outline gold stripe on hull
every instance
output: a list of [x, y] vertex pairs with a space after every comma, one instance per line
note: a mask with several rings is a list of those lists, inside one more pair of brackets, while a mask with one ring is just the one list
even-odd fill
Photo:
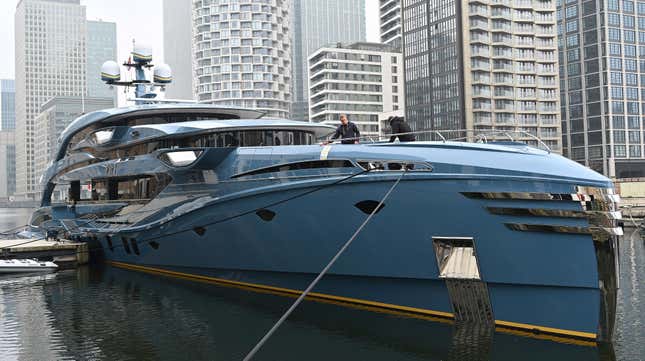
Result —
[[[423, 319], [445, 323], [453, 323], [453, 313], [411, 307], [326, 294], [312, 292], [305, 298], [328, 303], [339, 304], [372, 311]], [[585, 346], [596, 346], [596, 334], [513, 322], [499, 320], [495, 320], [496, 331], [527, 337]], [[180, 272], [114, 261], [107, 262], [116, 267], [179, 278], [228, 286], [267, 293], [298, 297], [302, 292], [298, 290], [258, 284], [229, 280], [213, 277]]]

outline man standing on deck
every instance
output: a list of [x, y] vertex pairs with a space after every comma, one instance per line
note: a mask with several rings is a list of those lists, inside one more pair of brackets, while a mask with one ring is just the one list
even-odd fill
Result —
[[393, 134], [390, 138], [389, 142], [394, 142], [398, 136], [400, 142], [406, 142], [415, 141], [416, 139], [415, 135], [411, 134], [412, 130], [408, 124], [404, 122], [404, 118], [402, 117], [392, 116], [388, 118], [391, 129], [391, 133]]
[[333, 142], [334, 139], [338, 139], [340, 137], [342, 144], [358, 144], [359, 142], [360, 133], [358, 127], [352, 122], [348, 121], [346, 114], [341, 114], [340, 119], [341, 125], [339, 125], [331, 139], [333, 140], [323, 142], [323, 145], [325, 145]]

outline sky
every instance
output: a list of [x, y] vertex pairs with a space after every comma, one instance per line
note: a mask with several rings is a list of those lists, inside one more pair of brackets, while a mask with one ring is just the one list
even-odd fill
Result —
[[[163, 43], [162, 0], [81, 0], [81, 4], [86, 5], [87, 20], [100, 20], [113, 22], [117, 23], [117, 45], [118, 59], [113, 59], [120, 63], [127, 59], [128, 55], [132, 48], [132, 40], [146, 44], [152, 48], [154, 62], [163, 62]], [[15, 69], [14, 62], [15, 53], [14, 36], [14, 19], [15, 7], [19, 0], [0, 0], [0, 48], [3, 52], [0, 56], [0, 78], [14, 78]], [[379, 42], [378, 0], [366, 0], [367, 41]]]

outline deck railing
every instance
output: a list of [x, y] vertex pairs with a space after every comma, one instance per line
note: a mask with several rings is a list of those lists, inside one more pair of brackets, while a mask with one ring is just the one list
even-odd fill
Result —
[[[397, 133], [375, 136], [364, 136], [352, 138], [343, 138], [343, 140], [356, 140], [360, 142], [377, 143], [385, 143], [391, 136], [408, 135], [419, 135], [426, 134], [430, 135], [431, 140], [435, 140], [445, 142], [451, 141], [458, 142], [465, 142], [484, 143], [504, 141], [519, 142], [524, 142], [527, 138], [533, 140], [546, 151], [551, 153], [551, 148], [539, 137], [526, 131], [492, 130], [485, 131], [460, 129], [461, 130], [423, 130], [401, 133]], [[330, 142], [332, 139], [328, 139], [322, 143]], [[340, 141], [340, 139], [336, 139], [332, 141]], [[457, 134], [451, 137], [450, 134]]]

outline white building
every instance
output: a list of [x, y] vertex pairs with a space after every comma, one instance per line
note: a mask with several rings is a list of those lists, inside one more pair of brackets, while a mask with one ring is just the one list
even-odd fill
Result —
[[21, 0], [17, 5], [15, 15], [16, 119], [16, 143], [17, 195], [34, 199], [37, 183], [34, 154], [37, 130], [33, 119], [39, 114], [41, 105], [53, 96], [79, 96], [87, 93], [86, 66], [86, 26], [85, 7], [80, 5], [80, 0]]
[[309, 114], [308, 97], [308, 72], [307, 59], [314, 51], [328, 44], [341, 42], [346, 43], [366, 41], [365, 0], [293, 0], [294, 5], [293, 40], [293, 75], [294, 89], [293, 93], [292, 120], [307, 120]]
[[290, 11], [291, 7], [291, 0], [265, 0], [261, 2], [240, 1], [228, 3], [205, 0], [193, 0], [193, 41], [196, 96], [198, 101], [228, 106], [236, 106], [264, 111], [267, 116], [289, 118], [292, 98], [291, 81], [292, 68], [291, 61]]
[[362, 136], [379, 136], [379, 113], [401, 109], [404, 103], [402, 55], [386, 45], [375, 43], [355, 43], [346, 45], [338, 44], [332, 47], [324, 47], [314, 52], [308, 59], [309, 69], [309, 113], [310, 121], [334, 125], [338, 125], [340, 114], [346, 114], [349, 120], [358, 125]]
[[173, 82], [166, 86], [165, 97], [169, 99], [175, 99], [190, 100], [194, 99], [193, 71], [192, 26], [192, 0], [163, 0], [163, 29], [164, 51], [164, 61], [171, 67], [173, 74]]
[[401, 26], [401, 0], [379, 0], [380, 30], [381, 42], [400, 50], [402, 45]]

